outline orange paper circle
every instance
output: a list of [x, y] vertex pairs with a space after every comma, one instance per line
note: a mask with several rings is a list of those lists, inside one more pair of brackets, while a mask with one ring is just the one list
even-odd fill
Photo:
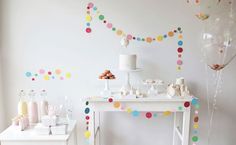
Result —
[[115, 108], [119, 108], [120, 106], [120, 102], [114, 102], [114, 104], [113, 104]]
[[152, 42], [152, 38], [151, 37], [147, 37], [146, 40], [146, 42], [151, 43]]
[[168, 36], [171, 37], [175, 36], [174, 35], [174, 32], [170, 31], [169, 33], [168, 31]]

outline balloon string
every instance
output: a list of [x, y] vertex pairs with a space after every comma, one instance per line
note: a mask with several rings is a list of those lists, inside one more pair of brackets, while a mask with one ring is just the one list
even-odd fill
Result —
[[206, 82], [206, 93], [207, 101], [207, 105], [208, 109], [207, 107], [208, 111], [207, 114], [208, 120], [210, 120], [209, 115], [210, 117], [210, 104], [209, 91], [209, 80], [208, 76], [209, 76], [208, 70], [208, 66], [206, 63], [205, 65], [206, 79], [207, 77], [205, 84]]
[[213, 122], [214, 115], [216, 108], [217, 102], [216, 98], [217, 100], [218, 91], [220, 86], [220, 82], [222, 73], [222, 70], [218, 71], [220, 72], [217, 71], [216, 82], [216, 88], [213, 98], [212, 110], [211, 112], [209, 125], [208, 132], [208, 145], [210, 144], [210, 139], [212, 130]]

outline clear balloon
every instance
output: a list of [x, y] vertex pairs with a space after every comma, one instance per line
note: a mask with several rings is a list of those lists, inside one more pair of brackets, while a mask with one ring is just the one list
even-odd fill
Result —
[[207, 65], [212, 69], [217, 71], [222, 69], [230, 63], [236, 56], [236, 21], [233, 9], [233, 4], [228, 3], [228, 5], [222, 5], [221, 9], [222, 11], [212, 13], [210, 18], [206, 21], [206, 26], [203, 35], [203, 51]]

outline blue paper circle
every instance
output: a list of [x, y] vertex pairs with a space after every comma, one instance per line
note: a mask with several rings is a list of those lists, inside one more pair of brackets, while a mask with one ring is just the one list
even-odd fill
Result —
[[178, 41], [178, 45], [181, 46], [183, 45], [183, 41]]
[[198, 100], [197, 99], [193, 99], [192, 101], [192, 105], [197, 105], [198, 104]]
[[86, 23], [86, 26], [90, 26], [90, 23]]
[[141, 41], [141, 37], [140, 39], [138, 36], [137, 41]]
[[87, 114], [91, 111], [90, 110], [89, 108], [85, 108], [85, 114]]
[[26, 72], [26, 74], [24, 74], [28, 77], [31, 77], [32, 76], [31, 72]]
[[133, 111], [132, 114], [134, 117], [138, 117], [140, 114], [140, 112], [138, 111]]
[[162, 37], [167, 38], [167, 35], [166, 34]]
[[93, 10], [96, 11], [97, 9], [97, 7], [94, 7]]

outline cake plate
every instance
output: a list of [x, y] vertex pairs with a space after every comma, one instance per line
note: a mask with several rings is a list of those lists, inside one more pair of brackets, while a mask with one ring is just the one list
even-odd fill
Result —
[[121, 89], [121, 92], [130, 92], [133, 88], [130, 82], [130, 74], [133, 73], [142, 71], [142, 69], [140, 68], [136, 68], [138, 69], [123, 69], [125, 70], [121, 69], [119, 70], [126, 73], [126, 84], [123, 85]]

